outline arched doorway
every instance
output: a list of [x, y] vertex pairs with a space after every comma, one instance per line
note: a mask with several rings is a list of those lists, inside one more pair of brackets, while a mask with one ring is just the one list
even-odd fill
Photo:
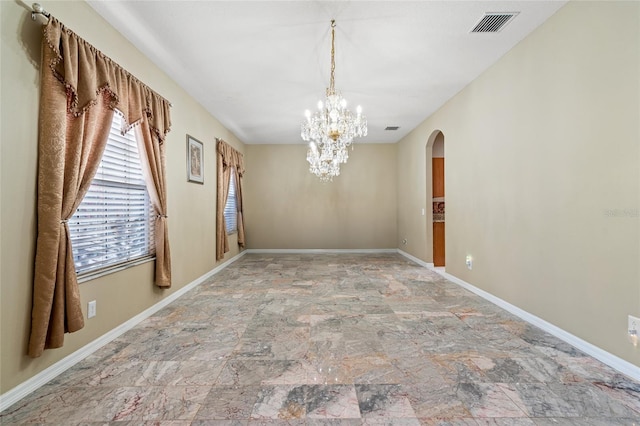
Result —
[[444, 135], [441, 131], [437, 130], [432, 133], [427, 144], [427, 162], [428, 190], [427, 199], [431, 201], [431, 210], [432, 208], [431, 223], [426, 224], [431, 232], [431, 237], [433, 261], [435, 267], [445, 267], [445, 167], [445, 158]]

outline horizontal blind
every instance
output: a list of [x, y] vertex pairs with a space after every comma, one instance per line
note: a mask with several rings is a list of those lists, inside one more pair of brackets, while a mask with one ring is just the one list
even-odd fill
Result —
[[224, 211], [225, 224], [227, 233], [231, 233], [237, 231], [237, 216], [236, 193], [235, 170], [232, 168], [227, 200]]
[[70, 231], [76, 271], [80, 273], [99, 270], [154, 254], [154, 213], [143, 177], [137, 143], [132, 129], [123, 136], [120, 132], [120, 117], [115, 113], [109, 137], [99, 168], [85, 197], [68, 224]]

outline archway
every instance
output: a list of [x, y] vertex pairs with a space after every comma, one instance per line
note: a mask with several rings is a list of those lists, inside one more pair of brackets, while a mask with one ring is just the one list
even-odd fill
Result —
[[444, 135], [440, 130], [436, 130], [431, 135], [427, 143], [426, 149], [427, 200], [430, 205], [431, 215], [427, 216], [430, 223], [427, 223], [427, 244], [431, 241], [433, 263], [435, 267], [445, 267], [445, 262], [445, 163]]

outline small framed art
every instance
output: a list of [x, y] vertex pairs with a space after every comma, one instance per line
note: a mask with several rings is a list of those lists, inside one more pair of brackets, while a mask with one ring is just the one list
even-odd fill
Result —
[[188, 181], [191, 182], [203, 184], [204, 182], [204, 160], [203, 143], [187, 134], [187, 173]]

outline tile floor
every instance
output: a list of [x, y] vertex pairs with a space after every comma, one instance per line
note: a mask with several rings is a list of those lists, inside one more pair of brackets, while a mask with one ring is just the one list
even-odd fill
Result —
[[394, 254], [250, 255], [246, 256], [4, 412], [0, 416], [0, 424], [47, 423], [61, 425], [251, 425], [258, 424], [331, 425], [640, 425], [640, 385], [583, 353], [446, 280], [439, 275]]

